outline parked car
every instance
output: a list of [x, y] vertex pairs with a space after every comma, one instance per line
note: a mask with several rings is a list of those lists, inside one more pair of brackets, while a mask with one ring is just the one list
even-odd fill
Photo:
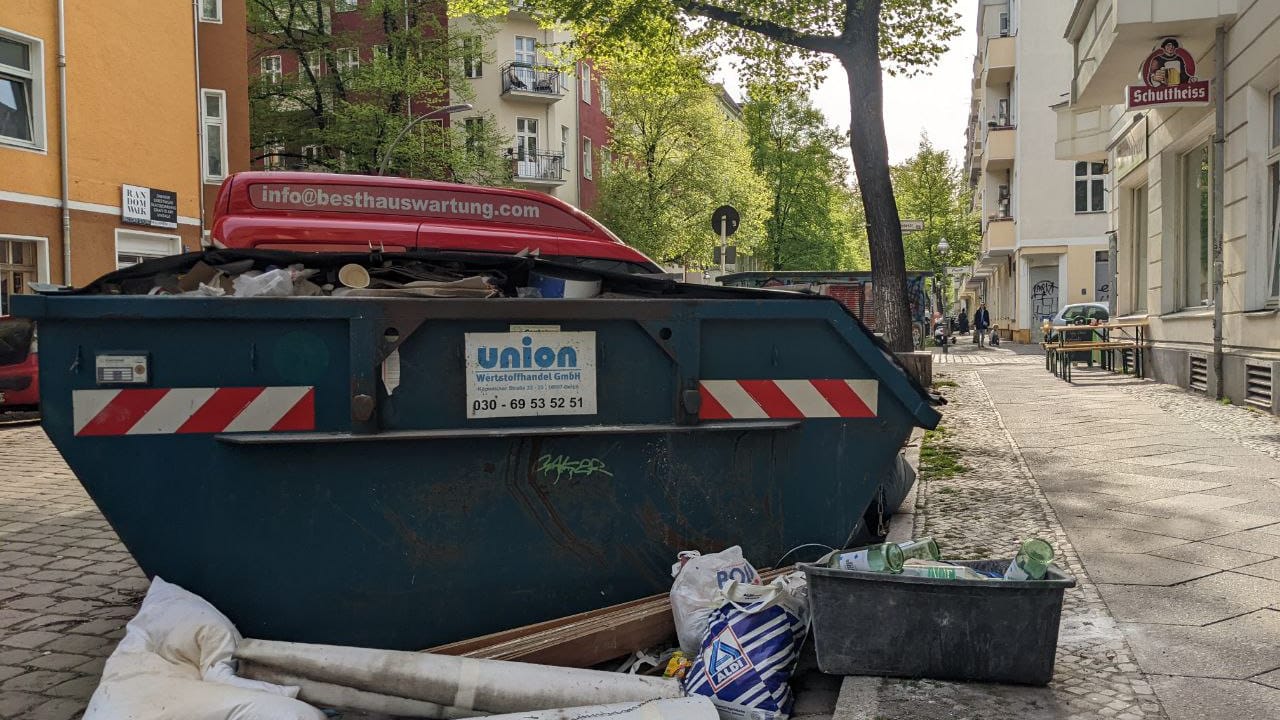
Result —
[[375, 249], [382, 252], [429, 249], [503, 253], [536, 252], [543, 258], [580, 265], [583, 269], [647, 274], [664, 272], [653, 260], [629, 246], [586, 213], [550, 195], [538, 192], [391, 177], [299, 172], [241, 172], [225, 179], [215, 205], [211, 236], [214, 247], [341, 252]]
[[[1106, 303], [1089, 302], [1065, 305], [1049, 322], [1054, 327], [1068, 325], [1091, 325], [1095, 319], [1100, 323], [1105, 323], [1110, 319], [1108, 306]], [[1045, 341], [1055, 342], [1059, 339], [1057, 332], [1051, 332]]]
[[0, 412], [37, 409], [39, 402], [39, 392], [36, 333], [34, 322], [25, 319], [6, 317], [0, 317]]

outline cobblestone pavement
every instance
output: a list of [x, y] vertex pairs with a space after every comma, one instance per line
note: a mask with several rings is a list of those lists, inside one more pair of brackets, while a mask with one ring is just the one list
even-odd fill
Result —
[[1009, 557], [1023, 538], [1038, 537], [1051, 541], [1058, 552], [1058, 563], [1076, 577], [1079, 585], [1065, 593], [1054, 681], [1046, 688], [986, 684], [868, 678], [848, 679], [841, 699], [842, 719], [888, 720], [960, 718], [1008, 719], [1113, 718], [1128, 720], [1164, 717], [1154, 694], [1065, 533], [1008, 436], [976, 371], [954, 367], [937, 375], [957, 384], [945, 390], [950, 403], [944, 410], [945, 444], [962, 451], [967, 473], [921, 483], [915, 496], [914, 535], [935, 537], [947, 556], [957, 558]]
[[96, 686], [102, 666], [135, 611], [148, 583], [37, 424], [7, 423], [0, 426], [0, 718], [59, 720], [79, 716]]
[[963, 336], [943, 354], [941, 348], [935, 347], [931, 348], [934, 364], [992, 365], [997, 364], [1015, 364], [1042, 365], [1045, 360], [1038, 346], [1026, 345], [1006, 344], [996, 348], [985, 346], [980, 348], [972, 343], [968, 336]]

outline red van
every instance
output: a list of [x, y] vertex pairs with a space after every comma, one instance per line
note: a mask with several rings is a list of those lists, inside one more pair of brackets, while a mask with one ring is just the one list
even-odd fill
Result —
[[35, 409], [39, 403], [39, 389], [36, 334], [34, 324], [31, 320], [0, 316], [0, 412]]
[[647, 256], [627, 245], [587, 214], [556, 198], [537, 192], [390, 177], [300, 172], [241, 172], [225, 179], [216, 202], [211, 235], [215, 247], [351, 252], [373, 248], [391, 252], [425, 248], [479, 252], [515, 253], [523, 250], [536, 251], [545, 259], [556, 259], [596, 269], [635, 273], [661, 273], [662, 269]]

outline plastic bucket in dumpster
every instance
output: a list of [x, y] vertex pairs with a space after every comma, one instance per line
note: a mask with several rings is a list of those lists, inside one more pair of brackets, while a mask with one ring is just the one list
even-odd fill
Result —
[[[514, 297], [533, 271], [560, 267], [529, 258], [433, 253], [369, 255], [214, 251], [147, 262], [104, 277], [82, 292], [15, 297], [13, 310], [40, 322], [45, 430], [144, 571], [195, 591], [229, 616], [246, 635], [270, 639], [415, 650], [585, 611], [669, 590], [671, 560], [679, 550], [741, 546], [750, 562], [766, 567], [801, 543], [843, 544], [873, 499], [913, 425], [934, 426], [939, 418], [928, 397], [842, 306], [829, 298], [677, 284], [667, 279], [604, 274], [601, 298], [548, 300]], [[376, 296], [247, 298], [146, 295], [152, 287], [184, 277], [198, 261], [221, 268], [308, 265], [316, 286], [331, 285], [343, 264], [364, 263], [376, 279], [401, 270], [416, 278], [486, 272], [505, 297], [482, 299]]]
[[[806, 564], [817, 661], [822, 672], [839, 675], [864, 675], [1045, 685], [1052, 678], [1064, 590], [1076, 585], [1076, 581], [1051, 564], [1045, 579], [1039, 581], [979, 580], [950, 580], [838, 569]], [[979, 569], [999, 572], [1008, 567], [1010, 560], [956, 562]]]

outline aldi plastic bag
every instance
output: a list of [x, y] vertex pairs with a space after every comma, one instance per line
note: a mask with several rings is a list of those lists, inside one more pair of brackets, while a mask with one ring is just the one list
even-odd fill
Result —
[[718, 591], [732, 581], [748, 584], [761, 584], [760, 576], [751, 564], [744, 559], [740, 546], [733, 546], [721, 552], [704, 555], [697, 551], [683, 551], [678, 554], [678, 562], [672, 566], [673, 583], [670, 595], [676, 629], [681, 649], [690, 656], [698, 651], [707, 627], [708, 617], [716, 605]]
[[720, 604], [710, 615], [708, 629], [700, 650], [685, 678], [685, 689], [690, 695], [710, 696], [722, 720], [785, 720], [790, 717], [793, 698], [789, 683], [808, 632], [810, 617], [807, 599], [807, 584], [803, 573], [791, 573], [763, 586], [745, 585], [734, 580], [719, 591]]

